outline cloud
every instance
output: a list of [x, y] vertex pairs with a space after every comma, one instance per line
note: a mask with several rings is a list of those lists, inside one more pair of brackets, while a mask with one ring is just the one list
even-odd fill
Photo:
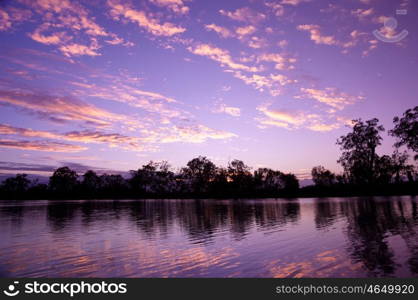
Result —
[[12, 27], [12, 21], [11, 23], [9, 15], [5, 10], [1, 9], [0, 10], [0, 31], [5, 31]]
[[274, 62], [275, 64], [275, 68], [278, 70], [287, 70], [294, 69], [294, 65], [293, 64], [297, 62], [296, 58], [290, 57], [286, 55], [277, 53], [266, 53], [268, 54], [263, 54], [258, 57], [258, 60], [261, 61]]
[[199, 44], [194, 47], [188, 47], [188, 50], [192, 53], [197, 55], [209, 57], [211, 59], [218, 62], [223, 66], [236, 70], [241, 70], [249, 72], [258, 72], [259, 70], [255, 67], [250, 67], [246, 65], [234, 62], [230, 54], [227, 50], [221, 49], [208, 44]]
[[86, 150], [88, 148], [84, 147], [75, 145], [56, 142], [46, 141], [36, 141], [20, 140], [0, 139], [0, 148], [9, 148], [21, 150], [43, 151], [52, 152], [78, 152]]
[[283, 16], [285, 12], [284, 7], [282, 4], [275, 2], [266, 2], [265, 5], [271, 9], [275, 15], [275, 16], [279, 17]]
[[309, 88], [301, 88], [302, 95], [294, 97], [298, 99], [308, 98], [316, 100], [319, 102], [340, 110], [344, 109], [347, 105], [351, 105], [355, 103], [364, 99], [364, 97], [360, 96], [354, 96], [341, 92], [335, 88], [326, 88], [322, 90]]
[[134, 43], [129, 41], [125, 41], [123, 38], [119, 37], [116, 35], [111, 34], [112, 39], [110, 40], [106, 40], [105, 42], [112, 45], [122, 45], [127, 47], [131, 47], [135, 45]]
[[161, 143], [183, 142], [194, 143], [203, 143], [209, 139], [213, 139], [217, 140], [222, 139], [229, 139], [237, 136], [236, 134], [221, 130], [215, 130], [203, 125], [197, 124], [198, 125], [184, 126], [175, 126], [170, 128], [168, 134], [161, 136]]
[[263, 129], [269, 127], [277, 127], [284, 128], [289, 130], [293, 130], [303, 128], [313, 131], [322, 132], [326, 132], [334, 130], [340, 128], [344, 124], [345, 120], [339, 119], [332, 120], [326, 123], [320, 115], [311, 113], [306, 113], [299, 111], [280, 110], [274, 109], [270, 109], [271, 103], [265, 103], [257, 107], [257, 110], [263, 113], [263, 117], [257, 117], [255, 120], [259, 123], [259, 127]]
[[238, 36], [242, 38], [244, 36], [252, 34], [256, 31], [256, 28], [253, 26], [251, 25], [247, 25], [249, 26], [238, 27], [235, 31]]
[[255, 11], [248, 7], [244, 7], [236, 10], [232, 12], [230, 11], [226, 11], [222, 9], [220, 10], [219, 11], [221, 15], [226, 16], [233, 20], [243, 22], [254, 23], [258, 23], [266, 19], [266, 15], [263, 14]]
[[262, 92], [266, 89], [264, 88], [270, 88], [272, 85], [272, 83], [268, 77], [263, 75], [254, 74], [250, 76], [245, 75], [240, 72], [236, 72], [235, 71], [234, 76], [235, 77], [243, 81], [244, 81], [245, 84], [253, 86], [256, 90], [258, 90]]
[[61, 46], [58, 48], [60, 49], [62, 53], [68, 57], [75, 56], [80, 56], [84, 55], [91, 56], [97, 56], [102, 55], [96, 51], [100, 48], [95, 40], [93, 40], [92, 44], [88, 46], [75, 43], [70, 44]]
[[[25, 21], [33, 14], [38, 15], [41, 22], [35, 30], [27, 35], [34, 41], [50, 46], [56, 46], [63, 53], [67, 56], [78, 56], [82, 55], [97, 56], [101, 54], [97, 51], [100, 47], [101, 40], [106, 38], [106, 42], [111, 45], [131, 46], [130, 42], [116, 42], [124, 40], [113, 33], [106, 30], [96, 22], [95, 17], [91, 16], [87, 8], [75, 1], [63, 0], [18, 0], [19, 4], [28, 7], [31, 11], [14, 8], [10, 8], [8, 13], [5, 14], [0, 11], [0, 28], [2, 28], [2, 23], [3, 17], [9, 20], [7, 24], [12, 20]], [[18, 9], [19, 13], [15, 13]]]
[[250, 47], [256, 49], [263, 47], [267, 45], [267, 41], [263, 38], [255, 36], [251, 36], [256, 30], [255, 26], [249, 25], [247, 26], [237, 27], [234, 32], [224, 27], [219, 26], [215, 24], [204, 25], [207, 30], [213, 31], [223, 38], [229, 38], [234, 37], [241, 41], [246, 43]]
[[187, 30], [184, 28], [168, 22], [162, 23], [157, 18], [147, 15], [145, 12], [133, 9], [127, 4], [118, 0], [108, 0], [107, 3], [110, 8], [110, 14], [114, 19], [119, 20], [123, 18], [137, 24], [139, 27], [143, 28], [148, 32], [154, 35], [159, 36], [171, 36], [182, 33]]
[[302, 125], [305, 121], [306, 117], [305, 114], [301, 113], [278, 110], [275, 110], [269, 109], [270, 104], [264, 104], [257, 107], [257, 110], [261, 112], [270, 119], [274, 121], [277, 121], [281, 123], [279, 124], [287, 124], [282, 127], [288, 127], [292, 125], [294, 126], [298, 126]]
[[321, 123], [318, 121], [317, 121], [307, 126], [307, 128], [313, 131], [325, 132], [332, 131], [332, 130], [340, 128], [342, 126], [338, 123], [332, 124], [325, 124]]
[[66, 36], [65, 32], [55, 32], [49, 35], [48, 36], [43, 34], [42, 31], [46, 30], [46, 26], [39, 26], [34, 32], [29, 34], [29, 37], [38, 42], [47, 45], [55, 45], [64, 43], [64, 40], [70, 40], [71, 38]]
[[251, 86], [257, 90], [261, 92], [268, 90], [272, 96], [279, 96], [282, 92], [282, 88], [287, 85], [295, 83], [298, 81], [290, 79], [286, 76], [282, 74], [278, 74], [262, 75], [254, 74], [250, 76], [247, 76], [238, 71], [239, 72], [234, 72], [234, 77], [235, 77], [241, 80], [246, 84]]
[[[67, 166], [78, 173], [84, 173], [89, 170], [95, 170], [99, 174], [107, 173], [114, 174], [119, 174], [123, 172], [119, 171], [111, 170], [96, 166], [90, 166], [83, 164], [72, 162], [65, 161], [61, 161], [58, 165], [51, 165], [28, 163], [14, 162], [4, 161], [0, 161], [0, 171], [5, 172], [11, 174], [19, 172], [21, 173], [36, 174], [42, 174], [46, 176], [50, 175], [59, 167], [63, 166]], [[75, 156], [65, 156], [73, 159]], [[53, 157], [48, 160], [56, 159]]]
[[252, 36], [248, 41], [248, 46], [255, 49], [259, 49], [264, 47], [267, 46], [267, 42], [266, 39], [255, 36]]
[[205, 28], [210, 31], [213, 31], [220, 35], [222, 38], [226, 38], [234, 36], [232, 32], [226, 28], [213, 24], [208, 24], [210, 25], [205, 25]]
[[142, 90], [129, 83], [129, 78], [124, 78], [127, 76], [111, 76], [101, 82], [95, 80], [96, 84], [90, 83], [88, 84], [75, 81], [69, 82], [77, 88], [72, 92], [79, 97], [91, 97], [124, 103], [133, 107], [141, 109], [161, 116], [165, 122], [169, 122], [170, 119], [175, 118], [190, 117], [190, 114], [177, 106], [181, 104], [173, 98], [155, 92]]
[[231, 86], [227, 85], [224, 86], [220, 89], [224, 92], [228, 92], [233, 88]]
[[20, 172], [24, 171], [28, 171], [49, 172], [53, 172], [55, 168], [56, 167], [46, 165], [38, 164], [26, 163], [22, 163], [6, 161], [0, 161], [0, 170], [3, 171], [20, 171]]
[[239, 117], [241, 114], [241, 109], [237, 107], [227, 106], [226, 104], [217, 102], [215, 105], [214, 110], [213, 108], [212, 112], [217, 113], [224, 113], [234, 117]]
[[107, 144], [111, 147], [117, 147], [125, 149], [142, 151], [143, 147], [140, 143], [140, 139], [136, 137], [125, 136], [118, 133], [108, 133], [104, 132], [87, 130], [81, 131], [73, 131], [61, 134], [52, 132], [15, 127], [4, 124], [0, 124], [0, 135], [17, 135], [23, 137], [40, 138], [53, 139], [63, 141], [67, 141], [83, 143], [102, 143]]
[[14, 127], [6, 124], [0, 124], [0, 135], [17, 135], [27, 137], [51, 138], [54, 139], [58, 137], [58, 135], [56, 134], [45, 131], [38, 131], [30, 129]]
[[100, 127], [113, 125], [116, 122], [124, 122], [128, 123], [126, 117], [109, 112], [74, 98], [53, 96], [42, 94], [38, 94], [30, 92], [12, 91], [0, 90], [0, 103], [9, 105], [20, 108], [31, 113], [34, 113], [42, 118], [61, 123], [63, 122], [76, 121]]
[[293, 84], [298, 82], [296, 81], [298, 80], [290, 79], [286, 76], [282, 74], [272, 74], [271, 73], [270, 78], [273, 82], [278, 82], [281, 86], [285, 86], [289, 84]]
[[44, 21], [51, 26], [64, 27], [76, 31], [83, 30], [87, 35], [96, 36], [107, 36], [108, 34], [104, 29], [104, 28], [97, 24], [84, 7], [74, 1], [64, 0], [20, 0], [20, 2], [25, 4], [28, 6], [33, 8], [37, 13], [41, 15]]
[[7, 7], [7, 9], [0, 8], [0, 31], [7, 31], [13, 28], [14, 26], [15, 25], [27, 20], [32, 16], [32, 14], [29, 10], [16, 8], [12, 7]]
[[321, 30], [320, 32], [321, 27], [318, 25], [309, 24], [311, 25], [301, 25], [297, 26], [297, 29], [302, 31], [306, 31], [310, 33], [310, 39], [316, 43], [317, 44], [333, 45], [337, 45], [338, 43], [334, 36], [328, 36], [322, 35]]
[[323, 35], [321, 32], [321, 27], [318, 25], [309, 25], [301, 25], [297, 26], [297, 29], [303, 31], [308, 31], [310, 34], [310, 39], [316, 43], [314, 44], [321, 44], [335, 46], [343, 48], [342, 53], [347, 54], [349, 49], [357, 45], [361, 42], [365, 43], [369, 47], [363, 51], [363, 56], [367, 55], [371, 51], [378, 47], [375, 45], [374, 38], [369, 39], [371, 37], [370, 33], [362, 32], [358, 30], [354, 30], [348, 33], [345, 41], [339, 40], [334, 36], [330, 35]]
[[300, 4], [301, 3], [311, 2], [313, 0], [282, 0], [281, 3], [281, 4], [285, 5], [289, 5], [296, 6]]
[[374, 13], [374, 9], [372, 8], [364, 9], [360, 8], [351, 11], [351, 14], [360, 20], [362, 20], [373, 15]]
[[187, 14], [189, 11], [189, 7], [188, 7], [183, 3], [186, 1], [180, 0], [150, 0], [150, 2], [158, 6], [167, 8], [175, 13], [180, 14]]

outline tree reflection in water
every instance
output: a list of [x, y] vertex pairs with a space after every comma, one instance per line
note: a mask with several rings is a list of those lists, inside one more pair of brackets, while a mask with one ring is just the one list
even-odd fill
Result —
[[[47, 236], [49, 232], [55, 236], [80, 235], [80, 240], [87, 239], [86, 232], [94, 230], [111, 236], [122, 222], [130, 230], [137, 233], [138, 239], [166, 246], [176, 236], [185, 236], [189, 242], [182, 246], [186, 249], [196, 247], [218, 247], [219, 237], [227, 234], [230, 238], [229, 246], [234, 252], [235, 265], [256, 262], [240, 262], [238, 246], [241, 242], [249, 243], [250, 251], [257, 252], [260, 261], [286, 261], [285, 256], [281, 256], [281, 245], [278, 239], [285, 231], [295, 233], [296, 244], [288, 243], [285, 247], [290, 247], [293, 257], [299, 258], [301, 262], [307, 260], [306, 251], [321, 248], [321, 238], [316, 239], [315, 244], [309, 244], [312, 239], [305, 234], [321, 233], [320, 237], [331, 232], [335, 235], [344, 236], [346, 242], [324, 252], [328, 253], [337, 250], [351, 260], [352, 266], [360, 264], [369, 277], [384, 276], [408, 276], [418, 274], [418, 218], [417, 199], [410, 197], [370, 198], [333, 198], [278, 200], [273, 199], [257, 200], [170, 200], [64, 201], [34, 202], [29, 205], [19, 202], [1, 203], [0, 208], [0, 223], [5, 230], [1, 237], [7, 237], [13, 242], [13, 235], [7, 235], [10, 230], [23, 232], [27, 219], [42, 230], [49, 230], [38, 234]], [[320, 262], [332, 262], [337, 260], [328, 254], [327, 259], [321, 256]], [[400, 265], [399, 256], [405, 258], [406, 264]], [[260, 243], [264, 243], [260, 250], [256, 250]], [[315, 270], [312, 270], [310, 276], [315, 277]], [[6, 268], [0, 262], [0, 270]], [[94, 256], [94, 246], [90, 254]], [[14, 246], [19, 248], [19, 242]], [[7, 245], [8, 249], [14, 245]], [[46, 221], [46, 226], [41, 223]]]

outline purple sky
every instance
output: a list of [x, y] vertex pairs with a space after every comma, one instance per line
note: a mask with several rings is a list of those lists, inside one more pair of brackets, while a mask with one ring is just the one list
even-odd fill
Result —
[[[350, 119], [378, 117], [386, 129], [391, 129], [393, 117], [418, 104], [418, 44], [416, 31], [418, 27], [418, 5], [416, 1], [382, 0], [313, 1], [309, 0], [254, 0], [242, 1], [158, 0], [139, 1], [101, 0], [78, 1], [68, 0], [2, 0], [0, 4], [0, 173], [28, 172], [49, 175], [42, 166], [89, 166], [93, 168], [124, 171], [137, 168], [151, 160], [168, 160], [175, 168], [185, 165], [193, 156], [206, 155], [218, 165], [226, 165], [230, 159], [238, 158], [255, 168], [264, 166], [295, 173], [301, 178], [308, 177], [312, 166], [321, 165], [338, 172], [340, 168], [336, 162], [340, 153], [335, 139], [349, 131]], [[393, 141], [384, 133], [385, 141], [379, 153], [391, 153]], [[395, 41], [406, 29], [409, 34], [401, 40], [391, 43], [381, 40]], [[397, 28], [393, 27], [393, 17], [398, 21]], [[374, 30], [379, 30], [379, 38], [375, 37]]]

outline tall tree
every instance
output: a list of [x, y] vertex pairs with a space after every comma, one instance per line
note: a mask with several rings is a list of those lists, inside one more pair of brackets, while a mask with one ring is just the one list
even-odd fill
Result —
[[330, 186], [334, 184], [336, 179], [335, 174], [334, 174], [330, 171], [326, 169], [322, 166], [318, 166], [313, 168], [312, 167], [311, 175], [315, 185], [320, 186]]
[[418, 106], [414, 107], [416, 108], [406, 110], [401, 118], [395, 117], [393, 121], [395, 125], [394, 129], [392, 129], [389, 133], [393, 136], [397, 138], [395, 145], [398, 148], [402, 146], [405, 146], [416, 153], [415, 159], [418, 159]]
[[375, 118], [364, 122], [361, 119], [353, 120], [354, 124], [351, 132], [337, 140], [337, 143], [342, 151], [342, 154], [338, 161], [343, 167], [351, 182], [358, 184], [362, 184], [373, 183], [375, 175], [375, 169], [378, 156], [376, 153], [376, 149], [381, 143], [382, 138], [379, 133], [384, 131], [383, 126], [378, 124], [379, 120]]
[[412, 176], [414, 169], [413, 165], [408, 164], [408, 162], [409, 156], [407, 152], [400, 152], [397, 150], [399, 149], [395, 150], [391, 157], [392, 166], [395, 177], [395, 182], [398, 183], [400, 182], [402, 178], [400, 177], [407, 177], [409, 181], [413, 181]]
[[73, 192], [78, 182], [77, 181], [78, 176], [76, 172], [72, 170], [68, 167], [61, 167], [56, 170], [50, 178], [49, 181], [49, 186], [51, 190], [57, 193], [64, 195], [64, 194]]
[[170, 165], [166, 161], [158, 162], [150, 161], [148, 164], [144, 165], [139, 169], [135, 171], [130, 171], [131, 175], [131, 180], [130, 178], [129, 183], [134, 192], [139, 193], [149, 193], [164, 192], [172, 189], [172, 183], [174, 175], [170, 170]]
[[192, 181], [193, 191], [199, 192], [203, 192], [207, 191], [209, 184], [214, 178], [216, 174], [216, 165], [207, 158], [203, 156], [198, 157], [191, 160], [187, 163], [187, 167], [183, 168], [182, 172], [184, 173], [185, 177]]
[[244, 192], [248, 192], [252, 185], [252, 175], [250, 171], [252, 169], [243, 162], [243, 161], [235, 159], [235, 160], [231, 161], [228, 166], [228, 177], [232, 184], [234, 189], [237, 191]]
[[101, 179], [94, 171], [90, 170], [88, 170], [83, 176], [82, 186], [86, 193], [87, 192], [88, 194], [92, 194], [96, 192], [100, 189], [102, 184]]
[[271, 169], [267, 168], [260, 168], [254, 172], [254, 180], [255, 188], [262, 191], [267, 192], [273, 193], [277, 192], [281, 189], [283, 188], [283, 183], [281, 179], [283, 174], [279, 171], [275, 171]]
[[280, 175], [281, 185], [284, 188], [281, 190], [287, 193], [291, 193], [292, 194], [297, 192], [299, 188], [299, 182], [297, 178], [294, 174], [290, 173], [283, 173]]
[[31, 182], [27, 177], [27, 174], [18, 174], [14, 177], [10, 177], [3, 181], [2, 186], [2, 190], [6, 192], [7, 193], [23, 193], [27, 191]]

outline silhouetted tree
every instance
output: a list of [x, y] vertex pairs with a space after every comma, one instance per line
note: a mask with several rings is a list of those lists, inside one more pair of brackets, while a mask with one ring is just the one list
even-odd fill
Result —
[[409, 181], [413, 181], [412, 176], [412, 174], [414, 167], [408, 163], [409, 156], [407, 152], [403, 152], [401, 153], [397, 150], [395, 150], [391, 157], [392, 166], [395, 177], [395, 182], [398, 183], [401, 181], [402, 177], [407, 177]]
[[282, 173], [280, 176], [281, 184], [283, 188], [283, 192], [290, 194], [294, 194], [298, 191], [299, 187], [299, 182], [297, 178], [294, 174], [290, 173], [284, 174], [286, 173]]
[[150, 161], [147, 165], [143, 165], [142, 168], [139, 169], [135, 171], [133, 170], [130, 171], [131, 177], [129, 180], [129, 184], [136, 195], [144, 193], [150, 192], [152, 188], [151, 185], [158, 165], [152, 161]]
[[277, 193], [279, 190], [284, 188], [281, 176], [284, 174], [279, 171], [275, 171], [271, 169], [267, 168], [260, 168], [254, 172], [254, 181], [255, 189], [261, 191], [268, 193]]
[[149, 163], [136, 171], [130, 171], [131, 175], [131, 179], [129, 180], [129, 184], [135, 193], [139, 194], [144, 193], [158, 193], [160, 194], [172, 192], [176, 190], [175, 174], [170, 170], [170, 166], [167, 161], [157, 162], [150, 161]]
[[183, 168], [182, 173], [184, 174], [184, 178], [189, 179], [191, 183], [193, 191], [198, 192], [204, 192], [208, 190], [208, 185], [214, 178], [216, 174], [216, 167], [214, 163], [213, 163], [207, 158], [203, 156], [198, 157], [193, 159], [187, 163], [187, 167]]
[[[393, 121], [395, 125], [394, 129], [388, 132], [393, 136], [397, 138], [395, 145], [398, 148], [405, 145], [408, 148], [418, 154], [418, 106], [414, 107], [416, 108], [406, 110], [401, 118], [395, 117]], [[416, 155], [416, 160], [418, 157], [418, 155]]]
[[82, 187], [84, 191], [85, 192], [89, 195], [93, 195], [93, 194], [98, 192], [100, 189], [102, 185], [101, 179], [94, 171], [90, 170], [88, 170], [83, 176]]
[[334, 174], [330, 171], [326, 169], [322, 166], [319, 166], [312, 168], [311, 175], [312, 175], [312, 179], [317, 186], [330, 186], [334, 184], [336, 179], [335, 174]]
[[100, 180], [102, 184], [102, 191], [105, 195], [118, 197], [123, 194], [126, 190], [127, 186], [127, 184], [124, 178], [120, 175], [112, 175], [104, 174], [100, 176]]
[[354, 125], [352, 131], [346, 135], [339, 138], [337, 142], [343, 152], [338, 161], [343, 167], [345, 172], [348, 176], [350, 181], [357, 184], [364, 184], [373, 183], [375, 176], [376, 160], [377, 162], [378, 157], [376, 153], [376, 149], [381, 143], [381, 139], [380, 132], [384, 131], [384, 127], [378, 124], [379, 120], [375, 118], [364, 122], [361, 119], [353, 121]]
[[210, 190], [216, 194], [221, 195], [225, 195], [229, 192], [228, 189], [228, 172], [225, 168], [217, 167], [215, 173], [215, 175], [212, 182], [211, 181]]
[[374, 180], [376, 183], [383, 184], [389, 184], [392, 180], [392, 178], [395, 173], [393, 162], [390, 156], [386, 155], [382, 155], [384, 156], [378, 157], [376, 159], [374, 174]]
[[248, 192], [252, 185], [252, 175], [250, 171], [252, 169], [243, 162], [244, 161], [238, 160], [234, 160], [228, 164], [228, 177], [230, 181], [232, 187], [235, 192]]
[[14, 177], [11, 177], [4, 180], [2, 184], [1, 189], [6, 193], [11, 195], [16, 194], [21, 194], [25, 193], [28, 189], [31, 183], [31, 181], [27, 178], [27, 174], [18, 174]]
[[61, 167], [56, 170], [50, 178], [49, 181], [49, 188], [54, 192], [63, 195], [68, 195], [74, 192], [76, 186], [78, 182], [77, 181], [78, 176], [76, 172], [72, 170], [68, 167]]

